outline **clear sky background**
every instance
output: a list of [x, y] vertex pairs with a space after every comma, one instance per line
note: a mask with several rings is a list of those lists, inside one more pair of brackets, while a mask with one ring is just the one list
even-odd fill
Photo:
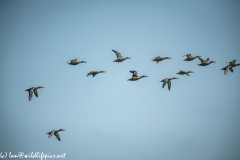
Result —
[[[230, 61], [237, 59], [240, 64], [240, 17], [240, 2], [231, 0], [171, 1], [109, 1], [63, 1], [59, 0], [45, 1], [14, 1], [0, 0], [0, 57], [1, 79], [0, 104], [1, 108], [0, 125], [0, 152], [24, 153], [39, 152], [54, 154], [66, 153], [66, 159], [73, 160], [189, 160], [240, 160], [240, 108], [239, 89], [240, 67], [234, 67], [234, 73], [229, 72], [226, 76], [221, 69]], [[182, 61], [187, 57], [181, 57], [189, 52], [217, 62], [205, 67], [197, 66], [201, 62], [197, 59], [190, 62]], [[39, 98], [33, 96], [32, 101], [28, 102], [28, 93], [23, 90], [40, 85], [45, 87], [38, 90]], [[166, 88], [162, 89], [162, 85], [159, 81], [168, 77], [179, 77], [178, 81], [173, 79], [171, 91]], [[126, 81], [133, 75], [128, 70], [137, 70], [139, 75], [147, 75], [148, 77], [135, 82]], [[54, 137], [48, 138], [47, 132], [61, 128], [67, 130], [60, 133], [61, 143]], [[115, 63], [116, 56], [111, 50], [118, 50], [123, 55], [132, 58], [121, 63]], [[75, 58], [88, 62], [73, 67], [64, 62]], [[163, 61], [157, 64], [150, 60], [157, 56], [168, 56], [173, 59]], [[92, 70], [105, 70], [106, 73], [96, 75], [94, 78], [85, 76]], [[190, 70], [195, 72], [188, 77], [176, 74], [180, 70]]]

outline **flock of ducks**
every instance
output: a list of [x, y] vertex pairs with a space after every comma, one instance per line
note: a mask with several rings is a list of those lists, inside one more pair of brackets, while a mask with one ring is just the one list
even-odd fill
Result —
[[[199, 59], [201, 63], [197, 65], [202, 66], [206, 66], [212, 64], [210, 63], [215, 63], [215, 61], [210, 61], [209, 57], [205, 60], [200, 57], [202, 56], [192, 56], [191, 54], [187, 54], [182, 57], [186, 56], [187, 58], [183, 61], [191, 61], [197, 58]], [[29, 101], [31, 101], [33, 94], [37, 97], [38, 97], [38, 89], [45, 88], [41, 86], [37, 87], [32, 87], [28, 89], [24, 90], [29, 92], [29, 97], [28, 95]], [[233, 67], [239, 66], [240, 64], [237, 64], [235, 59], [230, 62], [226, 62], [229, 63], [226, 67], [225, 67], [220, 70], [224, 70], [224, 72], [225, 76], [228, 72], [229, 69], [232, 73], [233, 71]], [[133, 70], [130, 70], [130, 73], [132, 73], [132, 77], [127, 81], [136, 81], [142, 78], [147, 77], [146, 75], [139, 76], [137, 75], [137, 71]], [[174, 78], [166, 78], [160, 81], [161, 82], [163, 82], [162, 87], [163, 89], [167, 83], [168, 86], [168, 90], [170, 91], [171, 87], [171, 80], [178, 79], [177, 77], [172, 77]], [[117, 58], [117, 59], [112, 62], [122, 62], [127, 59], [132, 59], [129, 57], [123, 57], [118, 51], [114, 50], [111, 50], [116, 54]], [[49, 134], [48, 138], [50, 138], [54, 135], [61, 142], [60, 137], [58, 133], [60, 131], [65, 131], [64, 129], [60, 129], [58, 130], [54, 130], [47, 133], [48, 134]], [[68, 63], [70, 65], [77, 65], [81, 63], [88, 63], [85, 61], [79, 61], [76, 59], [72, 59], [72, 60], [65, 62]], [[172, 59], [169, 57], [162, 57], [158, 56], [152, 59], [152, 61], [154, 61], [158, 63], [161, 61], [168, 59]], [[195, 73], [192, 71], [185, 71], [181, 70], [175, 74], [191, 76], [190, 75], [189, 73]], [[105, 71], [92, 71], [88, 73], [87, 74], [87, 78], [90, 74], [93, 77], [98, 74], [101, 73], [105, 73]]]

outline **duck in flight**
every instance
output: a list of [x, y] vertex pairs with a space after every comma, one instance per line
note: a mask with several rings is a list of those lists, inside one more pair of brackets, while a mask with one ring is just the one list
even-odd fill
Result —
[[201, 63], [197, 65], [202, 66], [206, 66], [212, 63], [215, 63], [215, 61], [210, 61], [210, 59], [208, 58], [205, 60], [204, 60], [201, 58], [198, 59], [202, 62]]
[[168, 59], [172, 59], [169, 57], [162, 57], [158, 56], [154, 58], [153, 57], [152, 61], [156, 61], [158, 63], [163, 60]]
[[45, 87], [40, 86], [38, 87], [32, 87], [28, 89], [24, 90], [27, 91], [28, 91], [29, 95], [29, 101], [31, 101], [33, 93], [34, 93], [35, 96], [38, 97], [38, 93], [37, 89], [43, 88]]
[[112, 62], [121, 62], [127, 59], [132, 59], [129, 57], [125, 57], [121, 56], [121, 55], [118, 51], [114, 50], [111, 50], [116, 54], [117, 58], [117, 59]]
[[235, 62], [238, 60], [233, 60], [230, 62], [226, 62], [229, 63], [230, 66], [235, 67], [240, 65], [240, 63], [238, 64]]
[[93, 77], [98, 74], [101, 73], [107, 73], [104, 71], [90, 71], [92, 72], [87, 73], [87, 78], [89, 75], [93, 75], [91, 76]]
[[185, 71], [181, 70], [177, 73], [175, 74], [184, 75], [190, 76], [189, 73], [195, 73], [192, 71]]
[[200, 58], [202, 56], [191, 56], [191, 54], [187, 54], [181, 57], [187, 56], [187, 58], [183, 61], [191, 61], [195, 59], [196, 58]]
[[171, 86], [171, 80], [177, 79], [179, 78], [174, 77], [172, 78], [166, 78], [160, 81], [161, 82], [163, 82], [162, 87], [163, 89], [167, 83], [168, 85], [168, 89], [170, 92]]
[[67, 63], [68, 62], [69, 65], [77, 65], [81, 63], [88, 63], [85, 61], [78, 61], [77, 58], [75, 59], [73, 59], [69, 61], [65, 62]]
[[137, 71], [133, 70], [130, 70], [130, 73], [132, 73], [132, 78], [128, 79], [128, 81], [136, 81], [142, 78], [147, 77], [149, 76], [142, 75], [144, 76], [139, 76], [137, 75]]
[[66, 131], [64, 129], [60, 129], [58, 130], [54, 130], [47, 133], [48, 134], [49, 134], [48, 138], [51, 138], [54, 134], [56, 138], [60, 141], [61, 141], [60, 137], [58, 133], [60, 131]]
[[239, 66], [240, 64], [240, 63], [238, 64], [235, 62], [238, 60], [234, 60], [230, 62], [226, 62], [230, 64], [220, 70], [224, 70], [224, 71], [225, 76], [228, 72], [229, 69], [232, 73], [233, 71], [233, 67]]

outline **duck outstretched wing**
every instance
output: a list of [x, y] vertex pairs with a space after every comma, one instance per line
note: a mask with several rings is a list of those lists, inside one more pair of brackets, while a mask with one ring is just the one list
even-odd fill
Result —
[[33, 93], [31, 92], [29, 92], [29, 101], [31, 101]]
[[117, 51], [115, 50], [111, 50], [116, 54], [117, 58], [121, 58], [122, 57], [120, 53]]
[[60, 138], [60, 137], [58, 133], [59, 132], [55, 132], [54, 134], [59, 141], [61, 141]]
[[168, 83], [168, 88], [170, 91], [171, 85], [171, 80], [169, 80]]

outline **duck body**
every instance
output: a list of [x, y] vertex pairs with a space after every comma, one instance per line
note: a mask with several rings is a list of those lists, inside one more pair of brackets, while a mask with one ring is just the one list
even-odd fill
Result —
[[208, 58], [205, 60], [204, 60], [201, 58], [198, 59], [202, 62], [201, 63], [197, 65], [202, 66], [206, 66], [212, 63], [216, 63], [216, 61], [210, 61], [210, 59]]
[[190, 73], [195, 73], [192, 71], [185, 71], [181, 70], [177, 73], [175, 74], [184, 75], [190, 76], [189, 72]]
[[77, 65], [81, 63], [88, 63], [85, 61], [78, 61], [76, 57], [76, 59], [69, 60], [71, 61], [67, 64], [72, 65]]
[[136, 81], [142, 78], [146, 77], [148, 76], [142, 75], [144, 76], [139, 76], [137, 75], [137, 71], [133, 70], [131, 70], [130, 73], [132, 73], [132, 78], [128, 79], [128, 81]]
[[195, 59], [196, 58], [200, 58], [202, 56], [192, 56], [191, 54], [187, 54], [183, 56], [187, 56], [187, 58], [183, 61], [191, 61]]
[[123, 57], [119, 58], [113, 61], [114, 62], [121, 62], [127, 59], [132, 59], [129, 57]]
[[240, 65], [240, 63], [238, 64], [235, 62], [238, 60], [234, 60], [231, 62], [229, 62], [229, 64], [231, 67], [235, 67]]
[[127, 80], [130, 81], [136, 81], [142, 78], [147, 77], [149, 77], [144, 75], [142, 76], [136, 76], [129, 79]]
[[101, 73], [107, 73], [104, 71], [90, 71], [92, 72], [87, 73], [87, 78], [89, 75], [93, 75], [91, 76], [93, 77], [98, 74]]
[[162, 57], [158, 56], [152, 59], [152, 61], [154, 61], [158, 63], [163, 60], [168, 59], [172, 59], [169, 57]]

